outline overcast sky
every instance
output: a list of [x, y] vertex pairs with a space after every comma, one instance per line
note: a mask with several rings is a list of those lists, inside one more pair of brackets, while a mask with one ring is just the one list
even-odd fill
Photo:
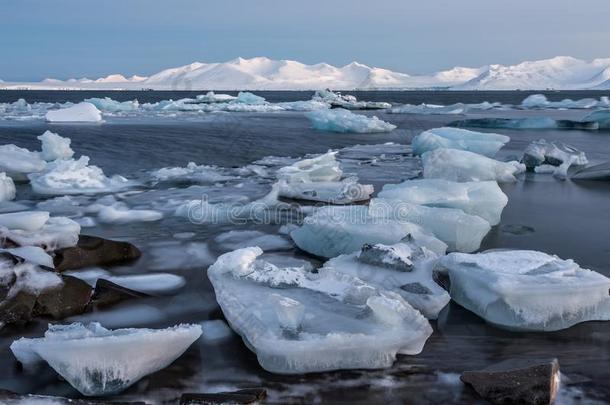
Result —
[[45, 78], [98, 77], [113, 73], [149, 75], [165, 68], [187, 64], [195, 61], [208, 62], [226, 61], [238, 57], [266, 56], [276, 59], [293, 59], [308, 63], [326, 62], [340, 66], [355, 60], [366, 64], [409, 73], [427, 73], [455, 66], [477, 66], [492, 63], [512, 64], [521, 61], [567, 55], [587, 59], [610, 56], [610, 0], [299, 0], [42, 0], [0, 0], [0, 79], [15, 81], [39, 80]]

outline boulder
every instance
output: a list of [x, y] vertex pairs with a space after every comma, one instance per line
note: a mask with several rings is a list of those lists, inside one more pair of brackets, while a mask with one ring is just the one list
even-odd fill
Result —
[[255, 404], [265, 399], [267, 395], [265, 389], [261, 388], [249, 388], [230, 392], [208, 393], [186, 393], [181, 396], [180, 405], [196, 405], [219, 404]]
[[10, 298], [0, 302], [0, 330], [4, 325], [11, 324], [22, 324], [28, 322], [32, 317], [32, 312], [36, 302], [36, 296], [24, 290], [20, 291]]
[[97, 309], [116, 304], [122, 301], [137, 298], [142, 298], [149, 297], [149, 295], [123, 287], [110, 281], [103, 279], [98, 279], [89, 302], [88, 309]]
[[43, 291], [38, 295], [32, 314], [34, 316], [50, 316], [56, 319], [60, 319], [71, 316], [81, 314], [86, 311], [88, 305], [92, 295], [92, 289], [90, 285], [83, 281], [75, 277], [62, 275], [63, 284]]
[[140, 249], [128, 242], [114, 241], [93, 236], [84, 235], [80, 235], [77, 246], [60, 249], [55, 252], [54, 262], [56, 270], [60, 272], [68, 270], [74, 270], [86, 267], [110, 265], [120, 264], [138, 259], [141, 255]]

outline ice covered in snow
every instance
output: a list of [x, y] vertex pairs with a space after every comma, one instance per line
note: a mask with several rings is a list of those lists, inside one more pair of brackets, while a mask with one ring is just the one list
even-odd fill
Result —
[[369, 212], [376, 218], [387, 218], [402, 223], [412, 223], [420, 226], [448, 245], [450, 251], [472, 252], [479, 249], [482, 240], [491, 229], [490, 223], [478, 216], [466, 214], [462, 209], [433, 207], [408, 203], [401, 200], [376, 198], [369, 203]]
[[40, 158], [39, 154], [17, 146], [12, 144], [7, 144], [5, 145], [0, 145], [0, 172], [4, 172], [10, 177], [18, 181], [27, 180], [27, 174], [34, 173], [44, 170], [46, 165], [45, 161]]
[[[4, 298], [9, 298], [13, 297], [20, 292], [24, 291], [34, 295], [38, 295], [45, 290], [61, 285], [63, 281], [56, 272], [41, 269], [37, 263], [25, 261], [25, 262], [14, 264], [13, 261], [0, 256], [0, 286], [5, 294]], [[34, 257], [35, 261], [45, 261], [35, 259], [42, 259], [41, 255]]]
[[558, 142], [547, 142], [544, 138], [529, 144], [524, 153], [522, 160], [528, 170], [534, 170], [538, 173], [552, 173], [557, 177], [565, 179], [570, 166], [574, 165], [579, 166], [586, 165], [588, 162], [585, 153], [571, 146]]
[[67, 160], [59, 160], [49, 163], [44, 170], [38, 173], [28, 175], [33, 191], [39, 194], [51, 195], [89, 194], [116, 191], [123, 189], [131, 184], [128, 180], [121, 176], [116, 175], [109, 178], [104, 173], [101, 168], [89, 164], [89, 157], [85, 156], [81, 156], [78, 160], [73, 159]]
[[137, 100], [120, 102], [107, 97], [103, 98], [92, 98], [86, 99], [83, 101], [93, 105], [99, 110], [105, 112], [110, 112], [114, 113], [121, 112], [132, 112], [138, 110], [139, 106], [139, 102]]
[[186, 167], [170, 167], [158, 169], [150, 174], [155, 181], [187, 181], [203, 183], [215, 183], [234, 179], [237, 177], [229, 174], [224, 170], [216, 166], [198, 165], [193, 162], [189, 162]]
[[82, 102], [75, 105], [57, 110], [51, 110], [47, 112], [45, 117], [48, 122], [98, 122], [102, 121], [102, 116], [100, 111], [92, 103], [86, 102]]
[[208, 91], [205, 95], [197, 95], [195, 100], [199, 103], [223, 103], [235, 100], [237, 97], [226, 94], [218, 94], [212, 91]]
[[506, 251], [490, 251], [472, 255], [453, 253], [441, 259], [439, 271], [447, 271], [451, 282], [450, 293], [452, 299], [491, 323], [504, 328], [520, 330], [549, 331], [564, 329], [581, 322], [592, 320], [610, 320], [610, 279], [596, 272], [581, 268], [572, 260], [565, 260], [537, 251], [511, 250]]
[[541, 94], [534, 94], [527, 97], [522, 101], [521, 106], [523, 108], [529, 109], [533, 108], [546, 109], [580, 109], [603, 108], [610, 107], [610, 101], [608, 97], [602, 97], [598, 100], [592, 98], [588, 98], [577, 100], [565, 99], [561, 101], [554, 102], [547, 99], [547, 97]]
[[360, 114], [355, 114], [350, 111], [340, 108], [329, 110], [319, 110], [306, 113], [306, 117], [311, 121], [313, 127], [318, 130], [345, 133], [345, 132], [368, 133], [389, 132], [395, 129], [395, 125], [381, 120], [375, 116], [370, 117]]
[[255, 352], [261, 366], [270, 372], [286, 374], [296, 374], [343, 369], [373, 369], [390, 367], [398, 354], [418, 354], [433, 331], [427, 320], [397, 294], [377, 288], [349, 275], [323, 268], [315, 274], [304, 267], [279, 267], [258, 257], [263, 253], [260, 248], [252, 247], [223, 254], [208, 270], [208, 276], [214, 287], [216, 298], [228, 322], [234, 331], [241, 335], [248, 348]]
[[501, 162], [472, 152], [453, 149], [440, 148], [423, 154], [422, 159], [424, 170], [423, 172], [424, 178], [439, 178], [458, 182], [481, 181], [486, 181], [491, 180], [501, 182], [512, 182], [516, 181], [515, 175], [525, 171], [525, 165], [515, 161], [507, 162]]
[[524, 118], [474, 118], [451, 122], [448, 126], [459, 127], [491, 128], [494, 129], [550, 129], [573, 130], [596, 130], [600, 128], [598, 123], [592, 120], [588, 121], [558, 120], [548, 117], [528, 117]]
[[500, 222], [501, 214], [509, 200], [495, 181], [454, 182], [442, 179], [414, 179], [398, 184], [386, 184], [377, 196], [386, 199], [394, 199], [413, 204], [424, 205], [432, 207], [455, 208], [460, 209], [469, 214], [478, 216], [486, 220], [492, 225], [496, 225]]
[[132, 209], [123, 204], [115, 204], [101, 208], [98, 214], [98, 219], [101, 223], [112, 224], [124, 224], [136, 222], [152, 222], [160, 220], [163, 218], [163, 213], [154, 210]]
[[328, 89], [324, 90], [317, 90], [311, 100], [314, 101], [322, 102], [334, 108], [341, 108], [351, 110], [360, 110], [383, 109], [391, 108], [391, 104], [385, 102], [365, 101], [358, 101], [354, 95], [343, 95], [338, 92], [334, 92]]
[[327, 153], [311, 158], [300, 160], [291, 165], [280, 168], [277, 172], [278, 179], [287, 181], [288, 183], [335, 182], [340, 180], [343, 174], [339, 163], [336, 159], [337, 152], [328, 151]]
[[16, 190], [15, 185], [12, 178], [8, 177], [5, 172], [0, 172], [0, 202], [9, 201], [14, 199], [16, 195]]
[[43, 338], [22, 338], [12, 343], [10, 347], [15, 357], [27, 367], [44, 361], [83, 395], [92, 396], [112, 395], [121, 392], [145, 376], [166, 367], [183, 354], [193, 342], [201, 336], [201, 325], [180, 325], [164, 329], [127, 329], [109, 330], [97, 323], [84, 324], [74, 323], [69, 325], [50, 325]]
[[292, 199], [315, 201], [324, 202], [335, 204], [345, 204], [353, 202], [364, 201], [369, 199], [374, 190], [373, 185], [367, 185], [359, 184], [356, 178], [349, 178], [342, 181], [328, 182], [294, 183], [288, 183], [284, 181], [280, 181], [280, 185], [279, 196]]
[[49, 251], [53, 251], [60, 248], [75, 246], [78, 242], [80, 231], [80, 226], [77, 222], [65, 217], [49, 217], [49, 212], [33, 211], [24, 212], [0, 214], [0, 241], [6, 240], [10, 241], [18, 246], [37, 246]]
[[42, 150], [41, 157], [48, 162], [60, 159], [71, 159], [75, 152], [70, 148], [71, 139], [62, 137], [57, 134], [47, 130], [41, 135], [37, 137], [42, 143]]
[[455, 128], [443, 127], [428, 130], [421, 133], [412, 139], [412, 144], [413, 152], [418, 155], [440, 148], [458, 149], [472, 152], [491, 157], [495, 156], [498, 151], [511, 139], [508, 136], [491, 133], [484, 133]]
[[297, 246], [305, 251], [318, 256], [330, 258], [360, 250], [365, 243], [374, 244], [378, 243], [390, 245], [401, 241], [409, 236], [417, 243], [439, 254], [444, 254], [447, 247], [446, 244], [418, 225], [404, 221], [399, 221], [386, 217], [374, 217], [366, 206], [350, 205], [348, 206], [332, 206], [319, 208], [314, 211], [312, 215], [307, 216], [301, 226], [290, 233]]

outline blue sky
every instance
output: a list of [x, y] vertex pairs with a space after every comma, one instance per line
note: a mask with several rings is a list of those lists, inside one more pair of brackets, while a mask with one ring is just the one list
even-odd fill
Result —
[[45, 78], [98, 77], [113, 73], [149, 75], [162, 69], [190, 63], [194, 61], [209, 62], [225, 61], [237, 57], [267, 56], [276, 59], [293, 59], [308, 63], [326, 62], [340, 66], [355, 60], [363, 63], [409, 73], [428, 73], [457, 65], [476, 66], [491, 63], [516, 63], [520, 61], [567, 55], [588, 59], [610, 56], [610, 0], [423, 0], [419, 1], [403, 0], [214, 0], [0, 0], [0, 79], [16, 81], [39, 80]]

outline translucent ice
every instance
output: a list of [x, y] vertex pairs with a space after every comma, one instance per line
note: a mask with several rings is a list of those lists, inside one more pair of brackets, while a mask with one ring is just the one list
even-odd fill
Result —
[[94, 105], [98, 110], [105, 112], [130, 112], [138, 110], [139, 104], [137, 100], [121, 102], [106, 97], [104, 98], [93, 98], [85, 99], [84, 101]]
[[153, 210], [131, 209], [124, 205], [120, 204], [113, 204], [115, 205], [106, 206], [100, 209], [98, 213], [98, 218], [100, 222], [110, 224], [125, 224], [135, 222], [152, 222], [157, 221], [163, 218], [163, 213]]
[[601, 108], [610, 106], [610, 102], [606, 96], [599, 99], [588, 98], [577, 100], [565, 99], [561, 101], [549, 101], [546, 96], [539, 94], [533, 94], [524, 99], [521, 104], [521, 108], [532, 109], [530, 108], [553, 109], [580, 109]]
[[42, 143], [42, 151], [41, 156], [46, 161], [52, 161], [60, 159], [69, 159], [74, 155], [74, 151], [70, 148], [71, 139], [62, 137], [57, 134], [50, 131], [45, 131], [43, 134], [37, 137]]
[[389, 132], [395, 129], [395, 125], [386, 122], [379, 119], [375, 116], [370, 117], [360, 114], [356, 114], [344, 109], [339, 108], [330, 110], [319, 110], [306, 113], [314, 128], [322, 131], [341, 132], [369, 133], [382, 132]]
[[414, 137], [412, 141], [413, 153], [420, 155], [426, 152], [440, 148], [446, 148], [463, 150], [472, 152], [491, 157], [495, 156], [498, 151], [511, 139], [507, 136], [498, 134], [477, 132], [456, 128], [443, 127], [427, 130]]
[[556, 120], [549, 117], [528, 117], [524, 118], [474, 118], [457, 121], [448, 124], [454, 127], [472, 127], [481, 128], [504, 129], [554, 129], [577, 130], [596, 130], [600, 128], [597, 122], [593, 121]]
[[303, 183], [328, 181], [327, 182], [339, 181], [343, 174], [339, 163], [336, 159], [337, 152], [330, 151], [325, 154], [320, 155], [315, 157], [301, 160], [291, 165], [280, 168], [277, 173], [279, 179], [285, 180], [289, 183], [294, 183], [303, 182]]
[[51, 110], [46, 113], [46, 120], [49, 122], [98, 122], [102, 121], [102, 116], [100, 111], [92, 103], [86, 102], [82, 102], [75, 105], [57, 110]]
[[44, 170], [46, 163], [40, 157], [38, 153], [30, 151], [26, 149], [18, 147], [12, 144], [0, 145], [0, 171], [5, 172], [7, 175], [15, 180], [27, 180], [27, 174], [38, 172]]
[[8, 177], [5, 172], [0, 172], [0, 202], [13, 200], [16, 195], [16, 190], [15, 185], [12, 178]]
[[610, 129], [610, 109], [602, 109], [604, 110], [595, 111], [589, 114], [583, 118], [583, 121], [592, 121], [597, 122], [600, 129]]

